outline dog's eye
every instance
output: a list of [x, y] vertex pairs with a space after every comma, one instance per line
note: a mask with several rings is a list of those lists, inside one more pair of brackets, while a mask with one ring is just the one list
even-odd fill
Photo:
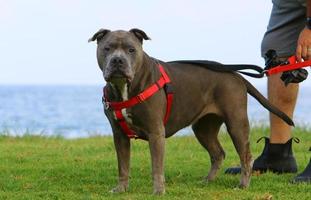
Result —
[[129, 50], [129, 53], [134, 53], [135, 51], [135, 49], [133, 48], [129, 48], [128, 52]]
[[105, 47], [104, 49], [105, 51], [109, 51], [111, 49], [109, 47]]

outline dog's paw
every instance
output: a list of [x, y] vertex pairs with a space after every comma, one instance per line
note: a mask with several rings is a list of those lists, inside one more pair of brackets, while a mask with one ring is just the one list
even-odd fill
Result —
[[202, 178], [201, 179], [201, 183], [204, 184], [209, 184], [210, 182], [210, 181], [207, 176]]
[[119, 185], [117, 186], [111, 190], [109, 191], [112, 193], [123, 193], [127, 191], [128, 190], [128, 186], [123, 185]]
[[250, 183], [250, 179], [246, 177], [242, 177], [240, 181], [239, 187], [242, 189], [244, 189], [248, 188]]
[[166, 194], [165, 193], [165, 189], [164, 188], [162, 189], [154, 189], [153, 194], [154, 195], [158, 196]]
[[216, 176], [212, 174], [213, 175], [208, 174], [210, 175], [203, 177], [203, 181], [207, 183], [212, 182], [216, 179]]
[[240, 183], [238, 187], [240, 188], [238, 189], [247, 189], [249, 186], [249, 184], [246, 184]]
[[153, 189], [153, 195], [161, 195], [165, 194], [165, 177], [162, 175], [157, 175], [159, 176], [155, 176], [154, 180], [153, 184], [154, 182]]

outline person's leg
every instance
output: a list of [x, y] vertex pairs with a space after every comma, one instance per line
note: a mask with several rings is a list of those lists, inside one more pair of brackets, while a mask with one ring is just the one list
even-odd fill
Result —
[[[267, 170], [273, 171], [279, 173], [293, 173], [297, 172], [297, 166], [296, 161], [293, 155], [292, 148], [291, 127], [284, 122], [276, 116], [270, 112], [270, 139], [266, 137], [265, 143], [265, 147], [262, 154], [255, 160], [253, 166], [253, 170], [257, 170], [263, 172]], [[276, 74], [268, 77], [268, 98], [270, 102], [292, 118], [293, 116], [297, 98], [299, 85], [297, 84], [290, 84], [285, 86], [284, 82], [280, 79], [281, 74]], [[279, 60], [282, 62], [288, 59], [286, 58], [280, 58]]]
[[[268, 98], [271, 103], [276, 106], [290, 117], [293, 118], [293, 115], [296, 103], [299, 85], [300, 84], [290, 84], [286, 87], [283, 82], [280, 78], [281, 74], [276, 74], [268, 77]], [[283, 144], [287, 142], [291, 137], [291, 127], [288, 125], [278, 117], [270, 113], [270, 143], [279, 143]]]
[[[305, 26], [305, 18], [306, 8], [301, 5], [297, 2], [289, 2], [281, 4], [274, 2], [273, 8], [268, 27], [261, 44], [261, 52], [263, 57], [267, 59], [266, 54], [268, 50], [273, 49], [276, 51], [279, 61], [285, 60], [290, 56], [295, 55], [299, 35]], [[253, 169], [258, 169], [265, 168], [279, 173], [286, 172], [297, 172], [297, 164], [292, 152], [291, 127], [284, 123], [275, 116], [270, 113], [270, 140], [268, 137], [265, 144], [265, 150], [254, 162]], [[293, 117], [298, 91], [298, 84], [290, 84], [286, 87], [280, 78], [281, 74], [268, 77], [268, 98], [270, 102], [291, 117]], [[269, 68], [274, 66], [265, 66]]]

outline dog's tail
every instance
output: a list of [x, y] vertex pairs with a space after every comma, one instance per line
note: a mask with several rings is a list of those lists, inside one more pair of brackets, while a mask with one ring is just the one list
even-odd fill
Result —
[[257, 100], [258, 102], [272, 113], [274, 114], [286, 122], [288, 125], [293, 126], [294, 126], [294, 123], [291, 118], [272, 104], [249, 82], [245, 79], [243, 77], [243, 80], [247, 88], [247, 92]]

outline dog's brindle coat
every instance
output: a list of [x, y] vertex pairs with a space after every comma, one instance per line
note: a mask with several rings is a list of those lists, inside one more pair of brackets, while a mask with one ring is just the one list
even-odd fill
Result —
[[[292, 121], [283, 113], [271, 104], [247, 81], [241, 76], [233, 72], [224, 73], [213, 71], [195, 64], [185, 64], [177, 62], [166, 63], [150, 58], [142, 49], [142, 41], [150, 38], [140, 29], [133, 29], [129, 31], [111, 31], [101, 28], [89, 41], [97, 41], [98, 45], [97, 52], [97, 59], [100, 68], [108, 85], [108, 97], [110, 101], [124, 101], [138, 94], [158, 80], [160, 76], [157, 61], [163, 65], [171, 80], [174, 91], [174, 98], [170, 117], [165, 127], [163, 121], [166, 110], [166, 95], [162, 89], [146, 101], [131, 108], [123, 110], [128, 124], [139, 136], [149, 142], [152, 164], [152, 175], [155, 195], [164, 193], [164, 164], [165, 138], [169, 137], [182, 128], [192, 125], [195, 136], [201, 144], [209, 153], [211, 161], [211, 168], [206, 179], [210, 181], [214, 179], [225, 156], [225, 153], [217, 137], [221, 124], [225, 124], [240, 158], [242, 170], [240, 184], [243, 188], [249, 185], [251, 173], [251, 155], [249, 145], [249, 125], [247, 113], [247, 93], [251, 94], [266, 108], [292, 125]], [[123, 192], [127, 190], [128, 186], [130, 159], [130, 140], [121, 130], [112, 111], [105, 108], [105, 113], [109, 120], [112, 127], [115, 146], [117, 155], [119, 174], [119, 184], [111, 191], [116, 192]], [[211, 61], [211, 65], [220, 64]]]

